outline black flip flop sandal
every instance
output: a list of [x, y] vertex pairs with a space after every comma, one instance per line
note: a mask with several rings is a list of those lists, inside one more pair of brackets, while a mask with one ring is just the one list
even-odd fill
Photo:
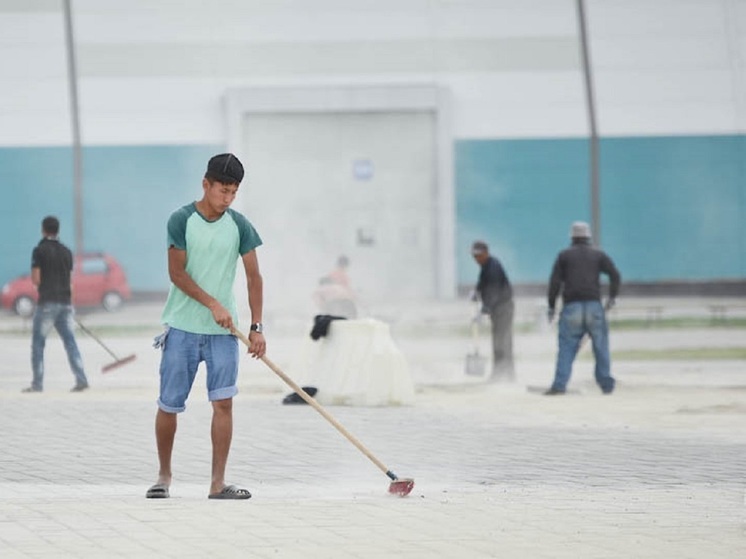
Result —
[[146, 498], [152, 498], [150, 499], [159, 498], [170, 498], [169, 486], [164, 484], [159, 483], [152, 486], [147, 490], [146, 494]]
[[226, 485], [220, 492], [211, 494], [207, 497], [210, 499], [235, 500], [242, 500], [251, 498], [251, 493], [247, 489], [239, 488], [234, 485]]

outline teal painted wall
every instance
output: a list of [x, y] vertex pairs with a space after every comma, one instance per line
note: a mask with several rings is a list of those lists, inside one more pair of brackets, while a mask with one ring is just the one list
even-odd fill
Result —
[[[704, 136], [694, 137], [603, 138], [600, 151], [602, 245], [616, 263], [626, 281], [746, 279], [746, 136]], [[568, 243], [569, 224], [575, 220], [591, 221], [587, 140], [469, 140], [456, 143], [455, 169], [456, 183], [458, 284], [474, 284], [478, 269], [467, 251], [473, 239], [482, 238], [490, 244], [493, 253], [501, 259], [514, 283], [547, 281], [556, 253]]]
[[[601, 141], [602, 242], [627, 281], [746, 279], [746, 136], [702, 136], [680, 137], [612, 138]], [[467, 251], [473, 239], [484, 239], [503, 262], [513, 283], [546, 282], [556, 253], [568, 244], [567, 232], [573, 219], [590, 220], [588, 142], [580, 139], [539, 139], [531, 140], [465, 140], [455, 142], [457, 282], [465, 286], [474, 283], [478, 270]], [[107, 250], [123, 263], [135, 291], [167, 290], [165, 223], [173, 209], [201, 196], [200, 182], [207, 159], [224, 148], [215, 145], [175, 146], [105, 146], [84, 148], [85, 245], [88, 250]], [[40, 238], [40, 221], [47, 214], [57, 215], [62, 221], [61, 239], [71, 247], [74, 243], [72, 167], [71, 149], [61, 148], [0, 148], [0, 183], [3, 189], [3, 203], [0, 207], [0, 283], [29, 271], [31, 250]]]
[[[136, 290], [167, 290], [169, 283], [166, 266], [166, 222], [171, 212], [179, 206], [201, 197], [201, 181], [208, 158], [223, 149], [219, 146], [115, 146], [87, 147], [83, 149], [84, 243], [86, 251], [106, 251], [119, 260], [127, 272], [132, 288]], [[29, 272], [31, 251], [41, 237], [41, 219], [50, 214], [58, 216], [61, 222], [60, 239], [72, 249], [75, 243], [72, 156], [71, 148], [0, 148], [0, 182], [3, 186], [3, 203], [0, 209], [0, 231], [5, 241], [0, 249], [0, 283]]]
[[579, 140], [472, 140], [456, 142], [455, 163], [458, 284], [474, 284], [479, 269], [468, 252], [473, 240], [480, 239], [488, 242], [492, 254], [499, 258], [513, 283], [547, 281], [550, 260], [564, 243], [570, 220], [587, 218], [590, 212], [586, 193], [588, 160], [586, 142]]
[[628, 277], [641, 281], [691, 279], [701, 280], [746, 278], [746, 136], [713, 136], [707, 137], [621, 138], [604, 140], [601, 145], [601, 169], [603, 217], [603, 242]]

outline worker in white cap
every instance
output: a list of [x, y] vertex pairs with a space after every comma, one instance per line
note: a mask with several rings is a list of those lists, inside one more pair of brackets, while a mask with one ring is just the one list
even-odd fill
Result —
[[[584, 221], [573, 222], [570, 230], [571, 246], [561, 251], [555, 261], [551, 274], [548, 291], [548, 318], [551, 323], [555, 315], [555, 303], [561, 292], [563, 304], [559, 319], [558, 348], [557, 362], [553, 384], [544, 394], [551, 395], [564, 394], [571, 375], [573, 363], [583, 338], [587, 333], [591, 339], [595, 361], [595, 379], [604, 394], [611, 394], [615, 387], [615, 381], [610, 372], [610, 357], [606, 311], [614, 305], [619, 289], [621, 278], [616, 266], [606, 253], [592, 245], [590, 227]], [[607, 275], [610, 283], [608, 300], [605, 306], [601, 302], [602, 297], [600, 279], [601, 274]]]

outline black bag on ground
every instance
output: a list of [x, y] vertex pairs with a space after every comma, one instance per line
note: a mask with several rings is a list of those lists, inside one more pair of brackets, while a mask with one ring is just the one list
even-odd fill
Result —
[[310, 334], [311, 338], [315, 341], [327, 335], [331, 322], [335, 320], [345, 320], [345, 317], [325, 314], [323, 315], [316, 315], [314, 318], [314, 324]]
[[[282, 402], [284, 405], [293, 404], [307, 404], [307, 402], [299, 395], [294, 391], [283, 398]], [[305, 393], [312, 397], [314, 397], [317, 392], [317, 388], [309, 386], [305, 386], [301, 388]]]

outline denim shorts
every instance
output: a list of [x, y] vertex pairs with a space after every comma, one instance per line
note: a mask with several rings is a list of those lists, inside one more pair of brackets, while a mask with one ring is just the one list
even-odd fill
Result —
[[162, 354], [160, 368], [160, 395], [158, 401], [159, 409], [169, 413], [178, 413], [183, 412], [200, 364], [204, 360], [206, 367], [206, 381], [209, 401], [215, 401], [233, 398], [238, 392], [236, 385], [239, 359], [239, 351], [237, 337], [228, 334], [221, 335], [195, 334], [170, 327], [162, 341]]

